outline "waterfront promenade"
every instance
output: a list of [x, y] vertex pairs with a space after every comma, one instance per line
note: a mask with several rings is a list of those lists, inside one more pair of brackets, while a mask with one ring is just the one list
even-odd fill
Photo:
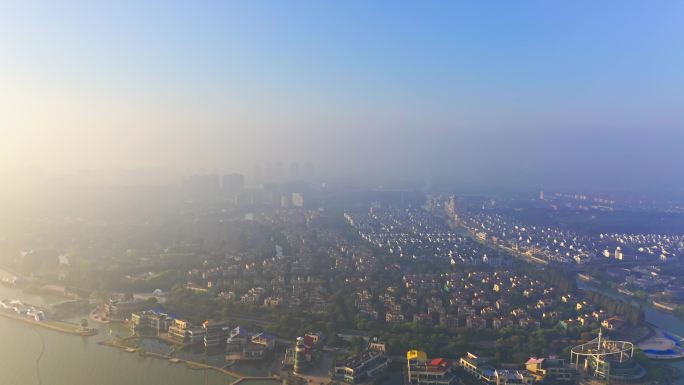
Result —
[[0, 316], [22, 322], [32, 325], [68, 334], [82, 336], [93, 336], [97, 334], [98, 330], [93, 328], [83, 329], [79, 325], [63, 321], [50, 320], [38, 321], [12, 313], [4, 311], [0, 311]]
[[189, 369], [200, 370], [208, 370], [217, 372], [222, 374], [230, 380], [231, 385], [245, 382], [258, 381], [261, 383], [269, 383], [278, 384], [282, 381], [277, 377], [261, 377], [245, 376], [242, 374], [228, 370], [225, 368], [211, 365], [200, 362], [173, 357], [172, 354], [162, 354], [136, 349], [134, 350], [130, 347], [112, 340], [98, 342], [98, 344], [116, 348], [131, 352], [137, 352], [146, 357], [154, 358], [164, 360], [175, 363], [184, 363]]

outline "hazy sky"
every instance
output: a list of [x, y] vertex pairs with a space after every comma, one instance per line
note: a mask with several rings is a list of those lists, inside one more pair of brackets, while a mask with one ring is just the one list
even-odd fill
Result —
[[653, 185], [680, 188], [682, 184], [684, 129], [684, 1], [472, 1], [468, 2], [392, 1], [225, 1], [184, 2], [168, 1], [4, 1], [0, 6], [0, 172], [36, 167], [57, 171], [99, 168], [165, 167], [199, 171], [249, 170], [253, 164], [271, 161], [313, 161], [319, 169], [348, 174], [451, 177], [463, 183], [549, 185]]

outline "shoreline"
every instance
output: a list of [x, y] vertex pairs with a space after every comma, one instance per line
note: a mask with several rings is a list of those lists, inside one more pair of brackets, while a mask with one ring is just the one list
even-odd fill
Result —
[[111, 340], [97, 342], [97, 344], [119, 349], [128, 352], [137, 352], [147, 358], [147, 357], [159, 359], [167, 361], [171, 363], [184, 363], [189, 370], [213, 370], [236, 379], [230, 385], [238, 384], [243, 381], [250, 380], [267, 380], [280, 382], [280, 377], [258, 377], [246, 376], [242, 374], [225, 369], [225, 367], [219, 367], [195, 361], [188, 360], [167, 355], [146, 351], [142, 353], [137, 349], [131, 350], [132, 348], [115, 342]]
[[[653, 333], [647, 338], [635, 345], [644, 353], [647, 358], [658, 361], [675, 361], [684, 359], [684, 347], [682, 343], [684, 340], [681, 336], [661, 328], [654, 325], [650, 325], [653, 331]], [[668, 342], [661, 342], [666, 340]]]
[[[637, 298], [626, 294], [619, 289], [615, 289], [611, 287], [605, 287], [594, 285], [591, 282], [583, 281], [587, 289], [592, 289], [604, 292], [619, 299], [626, 301], [629, 303], [630, 301], [639, 305], [642, 310], [646, 310], [646, 308], [652, 309], [652, 310], [677, 317], [680, 321], [684, 321], [684, 315], [676, 310], [677, 309], [668, 307], [649, 299], [647, 300], [640, 300]], [[578, 287], [579, 289], [583, 289], [582, 287]]]
[[[28, 324], [67, 334], [78, 336], [85, 336], [83, 337], [93, 336], [98, 334], [98, 330], [93, 328], [86, 331], [80, 331], [76, 329], [72, 330], [55, 324], [50, 323], [51, 320], [39, 322], [31, 319], [2, 311], [0, 311], [0, 316], [10, 319], [21, 321]], [[54, 322], [61, 322], [67, 324], [66, 322], [62, 321], [51, 321]], [[79, 325], [74, 324], [75, 327]]]

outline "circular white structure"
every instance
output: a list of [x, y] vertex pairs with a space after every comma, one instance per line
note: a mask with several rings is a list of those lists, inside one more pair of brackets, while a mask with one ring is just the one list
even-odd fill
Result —
[[575, 365], [575, 369], [580, 369], [580, 363], [582, 363], [583, 369], [597, 377], [603, 378], [628, 379], [635, 379], [645, 376], [645, 370], [632, 360], [634, 353], [634, 344], [628, 341], [613, 341], [606, 338], [602, 338], [601, 330], [597, 338], [586, 343], [576, 346], [571, 349], [571, 360]]

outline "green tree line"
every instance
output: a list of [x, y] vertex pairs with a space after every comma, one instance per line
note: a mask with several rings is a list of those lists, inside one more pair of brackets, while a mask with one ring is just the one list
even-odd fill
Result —
[[588, 290], [586, 293], [587, 298], [593, 303], [598, 305], [610, 314], [614, 314], [622, 316], [633, 326], [640, 326], [645, 320], [645, 315], [643, 310], [638, 307], [626, 302], [595, 291]]

